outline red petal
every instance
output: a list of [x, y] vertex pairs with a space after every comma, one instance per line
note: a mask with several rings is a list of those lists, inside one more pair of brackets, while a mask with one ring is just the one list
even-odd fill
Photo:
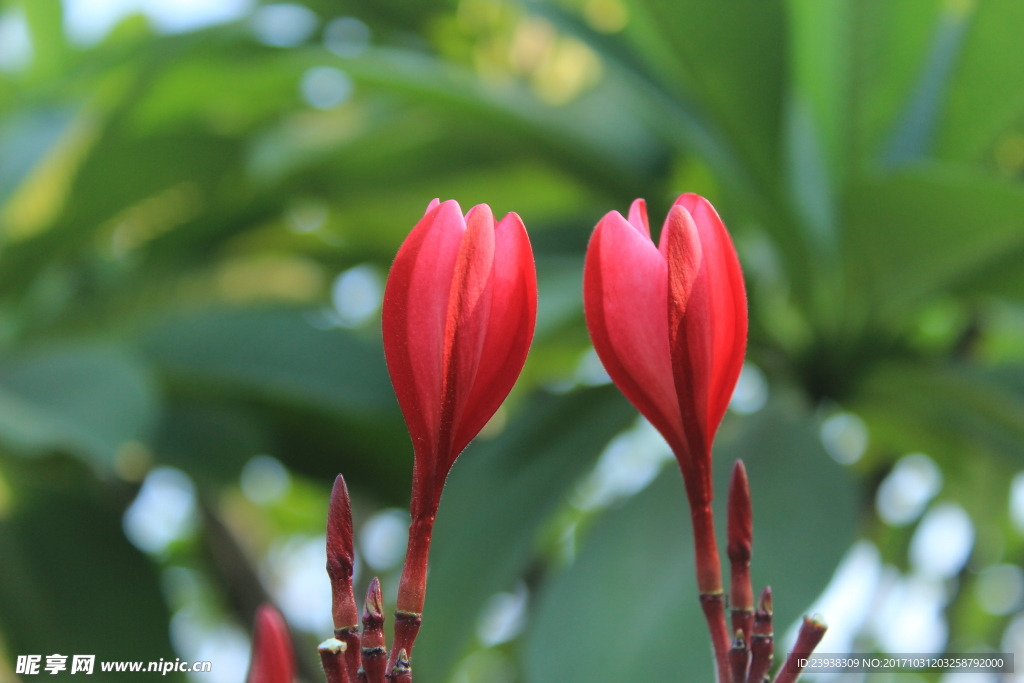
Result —
[[447, 201], [430, 209], [405, 240], [396, 257], [388, 277], [382, 308], [383, 341], [389, 372], [416, 451], [432, 454], [440, 429], [443, 383], [445, 332], [453, 273], [466, 225], [457, 202]]
[[477, 205], [466, 216], [467, 227], [460, 246], [458, 257], [452, 279], [445, 332], [444, 404], [441, 417], [442, 429], [437, 474], [443, 482], [451, 463], [461, 449], [455, 441], [480, 364], [492, 308], [493, 276], [495, 253], [495, 229], [493, 215], [487, 205]]
[[589, 243], [584, 272], [584, 303], [588, 327], [596, 350], [610, 376], [630, 401], [663, 435], [674, 449], [683, 443], [683, 431], [673, 379], [669, 344], [667, 307], [668, 295], [668, 265], [649, 237], [643, 235], [616, 212], [610, 212], [599, 223]]
[[[710, 357], [710, 366], [706, 420], [706, 435], [710, 442], [726, 411], [742, 367], [746, 347], [748, 319], [745, 289], [742, 271], [733, 243], [724, 224], [710, 202], [697, 194], [682, 194], [676, 202], [676, 206], [682, 206], [691, 214], [700, 237], [707, 280], [706, 302], [708, 321], [705, 330]], [[690, 299], [698, 295], [695, 289]]]
[[457, 455], [479, 432], [508, 395], [520, 373], [525, 362], [533, 336], [536, 320], [537, 296], [536, 271], [531, 247], [525, 227], [517, 214], [511, 212], [496, 227], [495, 236], [492, 300], [487, 330], [476, 376], [466, 402], [466, 408], [454, 438], [452, 456]]
[[251, 660], [247, 683], [292, 683], [294, 678], [294, 655], [287, 627], [281, 614], [271, 605], [265, 604], [259, 608], [256, 616]]
[[645, 235], [650, 238], [650, 231], [646, 203], [644, 199], [638, 198], [632, 203], [629, 213], [628, 222]]

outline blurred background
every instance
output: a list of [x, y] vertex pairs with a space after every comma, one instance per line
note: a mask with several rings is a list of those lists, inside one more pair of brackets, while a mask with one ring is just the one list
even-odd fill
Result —
[[[774, 586], [779, 650], [800, 614], [821, 611], [831, 627], [822, 652], [1024, 652], [1024, 49], [1024, 4], [1011, 0], [803, 0], [751, 2], [680, 0], [315, 0], [266, 4], [250, 0], [0, 0], [0, 681], [12, 682], [18, 654], [95, 654], [99, 660], [212, 660], [205, 683], [241, 683], [246, 669], [252, 611], [266, 598], [278, 603], [294, 630], [302, 681], [318, 680], [314, 647], [331, 629], [323, 544], [329, 483], [343, 471], [353, 493], [360, 588], [378, 574], [393, 601], [405, 543], [412, 451], [386, 374], [378, 313], [386, 270], [401, 241], [434, 197], [521, 214], [531, 234], [540, 273], [540, 313], [532, 354], [513, 395], [454, 467], [438, 516], [425, 619], [414, 662], [420, 683], [711, 680], [707, 636], [696, 602], [684, 489], [666, 446], [610, 384], [588, 341], [581, 305], [582, 257], [591, 228], [603, 214], [645, 196], [657, 225], [679, 191], [697, 191], [713, 200], [734, 235], [747, 278], [751, 320], [749, 357], [716, 444], [719, 500], [732, 459], [743, 456], [750, 470], [755, 510], [754, 581]], [[996, 681], [995, 676], [902, 676], [899, 681]]]

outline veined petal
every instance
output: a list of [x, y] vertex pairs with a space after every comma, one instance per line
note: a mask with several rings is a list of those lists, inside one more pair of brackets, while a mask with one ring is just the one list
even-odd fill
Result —
[[389, 372], [416, 451], [431, 451], [438, 438], [443, 394], [443, 366], [446, 326], [453, 273], [465, 229], [465, 222], [458, 204], [450, 200], [430, 208], [402, 245], [391, 268], [386, 285], [382, 309], [383, 341]]
[[479, 432], [505, 399], [519, 375], [525, 362], [533, 336], [536, 320], [537, 296], [536, 271], [531, 247], [525, 227], [517, 214], [510, 213], [497, 225], [494, 235], [495, 241], [491, 308], [480, 363], [453, 441], [452, 458], [456, 456]]
[[[742, 271], [733, 243], [725, 226], [713, 206], [703, 197], [692, 193], [681, 195], [674, 205], [684, 207], [692, 217], [698, 231], [703, 254], [702, 272], [706, 271], [706, 292], [700, 295], [706, 298], [707, 319], [704, 329], [709, 356], [709, 373], [706, 421], [708, 440], [713, 437], [726, 411], [741, 370], [746, 348], [748, 321], [746, 295]], [[691, 295], [691, 300], [699, 294], [695, 290]]]
[[677, 453], [685, 470], [701, 464], [700, 458], [704, 455], [710, 442], [706, 420], [710, 377], [710, 347], [707, 337], [708, 312], [706, 307], [707, 277], [708, 273], [698, 230], [690, 214], [682, 206], [673, 206], [667, 217], [662, 231], [660, 251], [666, 257], [668, 264], [669, 296], [666, 312], [675, 391], [678, 398], [687, 447], [685, 452]]
[[598, 225], [589, 243], [584, 270], [584, 300], [587, 322], [595, 348], [609, 374], [626, 396], [665, 437], [673, 448], [678, 448], [684, 441], [678, 402], [673, 381], [668, 329], [668, 267], [665, 259], [649, 238], [614, 211], [605, 216]]
[[462, 420], [481, 359], [492, 308], [493, 274], [495, 255], [495, 229], [493, 215], [487, 205], [479, 205], [472, 208], [465, 218], [467, 227], [462, 240], [450, 285], [451, 289], [445, 331], [444, 368], [444, 404], [442, 408], [442, 433], [439, 448], [438, 474], [443, 480], [451, 463], [461, 448], [457, 448], [454, 439]]

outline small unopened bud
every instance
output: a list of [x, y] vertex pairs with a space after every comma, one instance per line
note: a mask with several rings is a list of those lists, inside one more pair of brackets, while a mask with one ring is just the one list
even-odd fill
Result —
[[401, 649], [398, 653], [395, 665], [391, 672], [391, 683], [411, 683], [412, 679], [412, 673], [409, 658], [405, 650]]
[[318, 652], [320, 656], [327, 683], [350, 683], [345, 657], [348, 648], [346, 642], [332, 638], [325, 641], [318, 646]]
[[383, 603], [379, 579], [375, 577], [371, 582], [367, 591], [362, 619], [363, 623], [362, 646], [361, 651], [362, 666], [368, 683], [385, 683], [385, 678], [387, 659], [386, 643], [383, 628], [385, 620], [383, 609]]
[[801, 625], [793, 650], [788, 656], [776, 679], [776, 683], [795, 683], [801, 674], [806, 662], [825, 634], [827, 629], [822, 616], [817, 614], [811, 617], [805, 617]]
[[736, 630], [732, 646], [729, 652], [729, 660], [731, 672], [731, 683], [745, 683], [749, 662], [749, 651], [742, 630]]

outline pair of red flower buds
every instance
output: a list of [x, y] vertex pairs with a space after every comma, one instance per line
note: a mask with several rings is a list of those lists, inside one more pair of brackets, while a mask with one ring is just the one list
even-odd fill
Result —
[[[388, 368], [412, 441], [415, 454], [409, 543], [398, 594], [394, 647], [385, 667], [379, 596], [372, 585], [360, 643], [355, 602], [351, 595], [351, 518], [343, 480], [336, 482], [328, 528], [328, 567], [334, 590], [335, 656], [321, 649], [326, 669], [346, 669], [350, 680], [411, 677], [408, 663], [424, 606], [428, 555], [434, 521], [446, 477], [457, 456], [482, 429], [510, 392], [525, 363], [536, 322], [537, 284], [532, 248], [520, 217], [512, 212], [497, 223], [488, 205], [477, 205], [464, 216], [456, 202], [434, 200], [399, 250], [388, 277], [382, 309], [383, 341]], [[690, 503], [696, 549], [698, 587], [711, 632], [720, 680], [760, 681], [745, 644], [742, 676], [729, 654], [738, 648], [725, 621], [725, 601], [712, 515], [711, 446], [742, 368], [747, 338], [747, 308], [742, 271], [731, 238], [712, 204], [696, 194], [683, 194], [669, 210], [657, 247], [651, 239], [645, 201], [635, 200], [626, 218], [613, 210], [598, 223], [588, 246], [583, 283], [586, 320], [594, 346], [613, 382], [664, 437], [678, 459]], [[750, 499], [742, 464], [737, 462], [730, 493], [729, 554], [733, 568], [732, 603], [736, 638], [749, 643], [755, 634], [753, 600], [749, 576], [751, 533]], [[336, 655], [351, 648], [362, 652], [362, 675], [353, 665], [353, 657]], [[770, 613], [770, 596], [761, 607]]]

